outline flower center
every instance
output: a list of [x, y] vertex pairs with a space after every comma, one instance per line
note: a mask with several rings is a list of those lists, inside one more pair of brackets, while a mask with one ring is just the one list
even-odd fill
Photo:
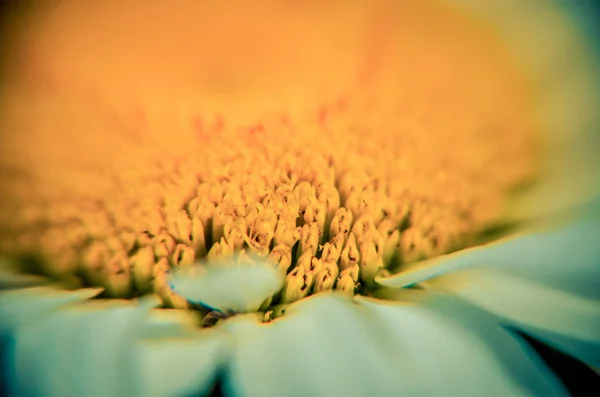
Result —
[[[368, 293], [376, 273], [383, 269], [394, 273], [401, 265], [466, 247], [480, 231], [500, 216], [508, 189], [532, 176], [535, 139], [529, 111], [527, 86], [495, 38], [463, 17], [432, 6], [407, 5], [395, 9], [353, 13], [332, 44], [304, 54], [301, 45], [287, 62], [278, 62], [275, 52], [265, 50], [248, 71], [236, 60], [227, 74], [233, 82], [253, 71], [261, 71], [258, 86], [269, 104], [283, 103], [281, 111], [270, 112], [265, 105], [264, 116], [246, 117], [233, 103], [254, 102], [254, 90], [236, 99], [193, 101], [186, 96], [196, 74], [168, 101], [176, 104], [176, 112], [140, 99], [139, 111], [100, 109], [102, 95], [83, 94], [61, 87], [51, 92], [31, 88], [33, 76], [19, 88], [2, 119], [16, 133], [3, 135], [0, 193], [4, 200], [0, 210], [0, 253], [18, 257], [36, 255], [42, 258], [24, 270], [46, 274], [78, 286], [103, 286], [107, 297], [132, 298], [152, 291], [160, 296], [166, 307], [188, 308], [191, 304], [171, 290], [166, 279], [167, 271], [202, 260], [245, 259], [253, 254], [270, 260], [286, 274], [284, 288], [261, 308], [268, 320], [281, 314], [286, 305], [316, 293], [335, 290], [348, 294]], [[308, 105], [275, 90], [269, 92], [272, 65], [291, 68], [280, 76], [295, 75], [294, 86], [311, 100]], [[338, 18], [323, 17], [313, 24], [308, 13], [284, 36], [303, 42], [305, 32], [314, 32], [315, 46], [331, 30], [319, 31]], [[125, 71], [152, 68], [152, 62], [129, 63], [111, 68]], [[328, 56], [307, 78], [302, 72], [315, 62], [305, 54]], [[266, 32], [273, 48], [292, 48], [279, 35]], [[121, 99], [122, 93], [106, 89], [106, 96]], [[156, 79], [144, 79], [144, 88], [163, 76], [157, 71]], [[18, 58], [33, 62], [41, 53]], [[321, 85], [331, 79], [336, 82], [325, 90]], [[125, 77], [112, 86], [127, 86]], [[64, 59], [61, 65], [79, 64]], [[203, 62], [180, 62], [194, 66]], [[175, 68], [166, 75], [179, 75]], [[276, 23], [279, 30], [289, 25]]]
[[[400, 265], [448, 252], [465, 246], [474, 231], [472, 219], [450, 208], [422, 198], [409, 202], [394, 202], [382, 189], [381, 184], [366, 177], [361, 178], [353, 172], [341, 173], [338, 180], [323, 175], [327, 169], [316, 170], [310, 181], [298, 181], [295, 172], [281, 177], [272, 188], [261, 191], [259, 199], [248, 204], [241, 198], [250, 196], [230, 187], [215, 205], [195, 199], [188, 203], [187, 210], [181, 212], [176, 226], [174, 240], [188, 240], [189, 245], [179, 245], [174, 241], [170, 243], [174, 248], [173, 266], [188, 265], [194, 257], [206, 256], [209, 261], [237, 262], [254, 260], [248, 255], [263, 256], [287, 274], [282, 291], [266, 300], [260, 308], [264, 320], [268, 321], [281, 315], [287, 305], [313, 294], [334, 290], [352, 296], [358, 293], [367, 293], [372, 286], [375, 275], [382, 270], [395, 271]], [[177, 299], [181, 305], [181, 299], [166, 286], [158, 293]], [[225, 318], [221, 313], [215, 313], [215, 319]], [[158, 281], [164, 275], [158, 274]]]

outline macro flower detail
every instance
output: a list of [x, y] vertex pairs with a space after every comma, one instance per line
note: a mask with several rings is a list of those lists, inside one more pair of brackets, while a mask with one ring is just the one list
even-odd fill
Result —
[[204, 266], [191, 266], [177, 269], [174, 275], [168, 277], [168, 283], [172, 290], [189, 301], [200, 305], [213, 311], [243, 313], [258, 311], [264, 301], [280, 290], [283, 284], [283, 273], [275, 270], [272, 264], [255, 263], [251, 264], [240, 262], [233, 264], [214, 262]]
[[0, 105], [0, 394], [22, 396], [139, 396], [224, 395], [228, 397], [313, 396], [571, 396], [584, 382], [573, 382], [539, 346], [561, 353], [579, 376], [600, 369], [599, 225], [597, 140], [591, 137], [597, 118], [593, 70], [570, 24], [560, 18], [559, 0], [527, 2], [433, 1], [420, 2], [262, 2], [229, 7], [201, 2], [179, 7], [129, 2], [13, 8], [6, 51], [7, 80]]
[[397, 287], [419, 283], [427, 289], [441, 291], [453, 295], [500, 317], [505, 324], [517, 327], [595, 367], [600, 367], [600, 296], [597, 286], [600, 269], [597, 262], [600, 252], [600, 239], [596, 232], [600, 226], [597, 213], [598, 201], [594, 200], [585, 210], [569, 215], [569, 224], [549, 226], [515, 236], [484, 246], [422, 262], [397, 275], [376, 280], [381, 284], [390, 287]]

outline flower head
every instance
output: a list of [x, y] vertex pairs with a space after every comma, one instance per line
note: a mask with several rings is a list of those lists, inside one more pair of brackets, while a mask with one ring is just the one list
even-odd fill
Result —
[[[133, 116], [120, 106], [109, 106], [83, 89], [17, 88], [6, 110], [6, 126], [25, 133], [7, 135], [3, 166], [13, 177], [0, 179], [1, 196], [10, 198], [0, 209], [0, 252], [11, 259], [1, 272], [0, 314], [9, 320], [0, 329], [15, 353], [3, 353], [14, 366], [7, 382], [15, 393], [62, 395], [167, 395], [208, 391], [220, 376], [227, 395], [265, 396], [274, 395], [482, 395], [493, 389], [501, 395], [566, 395], [566, 389], [536, 354], [508, 329], [513, 326], [595, 366], [599, 345], [597, 297], [585, 274], [594, 276], [596, 215], [529, 232], [487, 245], [480, 244], [495, 227], [504, 226], [513, 190], [537, 176], [538, 129], [532, 112], [532, 86], [491, 32], [443, 6], [420, 5], [326, 8], [335, 18], [302, 15], [284, 27], [277, 9], [249, 32], [228, 32], [247, 44], [257, 32], [265, 41], [249, 66], [235, 58], [248, 49], [239, 43], [232, 51], [211, 51], [204, 61], [174, 63], [187, 82], [202, 81], [195, 89], [207, 96], [187, 102], [173, 95], [177, 110], [143, 101], [140, 106], [151, 111]], [[152, 83], [167, 78], [147, 64], [136, 67], [151, 98], [166, 96]], [[578, 244], [573, 275], [556, 264], [568, 243]], [[222, 17], [256, 21], [253, 11], [240, 6]], [[134, 93], [141, 89], [122, 63], [122, 85]], [[113, 100], [126, 96], [92, 81], [89, 86]], [[271, 88], [281, 112], [268, 112], [264, 100]], [[204, 21], [204, 38], [221, 29]], [[293, 86], [293, 99], [274, 86]], [[261, 90], [239, 80], [248, 73]], [[544, 302], [552, 302], [558, 316], [549, 315]], [[48, 278], [18, 277], [16, 272], [42, 275]], [[422, 20], [433, 29], [423, 36]], [[183, 48], [189, 34], [176, 37]], [[202, 115], [191, 109], [203, 102]], [[40, 151], [22, 143], [38, 142]], [[167, 85], [176, 92], [176, 77]], [[556, 250], [540, 254], [551, 243]]]

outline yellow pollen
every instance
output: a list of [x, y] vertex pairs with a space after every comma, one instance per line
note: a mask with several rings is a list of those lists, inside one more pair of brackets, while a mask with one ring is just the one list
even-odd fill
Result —
[[[36, 257], [25, 269], [67, 281], [74, 287], [88, 285], [106, 288], [105, 297], [131, 298], [154, 290], [168, 307], [187, 308], [189, 304], [171, 291], [165, 279], [168, 270], [203, 260], [267, 258], [288, 274], [282, 292], [262, 305], [272, 319], [284, 306], [314, 293], [337, 290], [351, 295], [369, 288], [377, 271], [395, 271], [404, 264], [457, 250], [471, 244], [481, 231], [499, 220], [512, 188], [534, 176], [536, 137], [527, 83], [494, 33], [466, 17], [431, 1], [355, 6], [345, 11], [332, 4], [319, 13], [309, 5], [289, 24], [277, 22], [283, 11], [273, 6], [258, 16], [248, 9], [210, 11], [222, 16], [222, 23], [194, 23], [175, 11], [167, 23], [172, 46], [179, 45], [179, 52], [166, 47], [154, 50], [130, 37], [104, 37], [117, 47], [90, 40], [86, 48], [99, 48], [91, 57], [116, 59], [111, 77], [86, 62], [81, 44], [60, 33], [72, 22], [42, 24], [39, 32], [21, 33], [22, 40], [39, 45], [21, 57], [23, 80], [12, 84], [2, 103], [0, 253], [17, 258]], [[57, 88], [36, 80], [38, 65], [52, 59], [44, 73], [55, 78]], [[234, 26], [220, 48], [204, 39], [221, 33], [222, 26]], [[238, 22], [251, 15], [259, 30], [247, 34]], [[102, 17], [113, 22], [113, 36], [126, 29], [105, 15], [89, 21], [102, 27]], [[50, 37], [57, 39], [56, 60], [46, 47]], [[81, 67], [80, 75], [65, 68], [72, 61]], [[116, 43], [122, 40], [132, 45], [126, 49]], [[138, 73], [146, 77], [136, 85]]]

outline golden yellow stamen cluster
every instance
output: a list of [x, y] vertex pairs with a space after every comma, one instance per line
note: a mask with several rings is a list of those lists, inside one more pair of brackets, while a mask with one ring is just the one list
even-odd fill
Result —
[[[296, 135], [283, 122], [271, 122], [259, 136], [236, 131], [246, 142], [234, 144], [229, 130], [213, 138], [204, 155], [211, 157], [206, 168], [195, 162], [197, 155], [179, 158], [147, 184], [140, 182], [129, 187], [134, 194], [115, 193], [98, 205], [86, 208], [81, 201], [54, 202], [48, 212], [34, 207], [26, 209], [39, 212], [36, 222], [47, 224], [39, 235], [35, 229], [24, 229], [19, 237], [22, 241], [28, 238], [36, 248], [41, 249], [52, 267], [48, 272], [61, 278], [80, 277], [88, 284], [105, 287], [108, 296], [128, 297], [153, 290], [161, 296], [167, 306], [187, 307], [185, 300], [172, 293], [164, 278], [168, 269], [191, 264], [200, 258], [223, 259], [235, 254], [240, 259], [247, 259], [250, 254], [267, 257], [288, 273], [279, 303], [292, 303], [310, 294], [334, 289], [354, 294], [358, 286], [369, 286], [378, 270], [441, 254], [464, 246], [483, 223], [459, 203], [447, 202], [451, 191], [445, 192], [445, 199], [411, 193], [410, 188], [424, 181], [395, 178], [402, 138], [373, 135], [363, 147], [350, 144], [362, 135], [351, 128], [324, 131], [317, 128]], [[478, 191], [494, 188], [500, 196], [502, 186], [477, 185], [459, 198], [476, 200]], [[453, 169], [447, 166], [444, 171], [450, 178]]]
[[[531, 176], [534, 142], [525, 89], [504, 55], [457, 22], [444, 31], [442, 13], [428, 43], [408, 16], [396, 15], [407, 20], [390, 26], [391, 47], [370, 77], [310, 115], [299, 112], [267, 116], [250, 125], [204, 114], [202, 129], [193, 114], [183, 123], [175, 117], [169, 122], [128, 118], [115, 111], [104, 112], [73, 94], [59, 98], [47, 93], [20, 93], [3, 106], [2, 131], [17, 131], [3, 136], [0, 225], [0, 252], [15, 256], [39, 254], [42, 265], [29, 269], [80, 285], [104, 286], [108, 297], [131, 297], [154, 290], [168, 306], [187, 307], [186, 301], [172, 292], [164, 279], [167, 270], [205, 259], [267, 257], [288, 273], [283, 290], [270, 304], [294, 302], [312, 293], [335, 289], [350, 294], [368, 286], [381, 267], [392, 271], [403, 264], [455, 250], [469, 244], [475, 234], [499, 216], [508, 188]], [[322, 73], [336, 74], [337, 65]]]

